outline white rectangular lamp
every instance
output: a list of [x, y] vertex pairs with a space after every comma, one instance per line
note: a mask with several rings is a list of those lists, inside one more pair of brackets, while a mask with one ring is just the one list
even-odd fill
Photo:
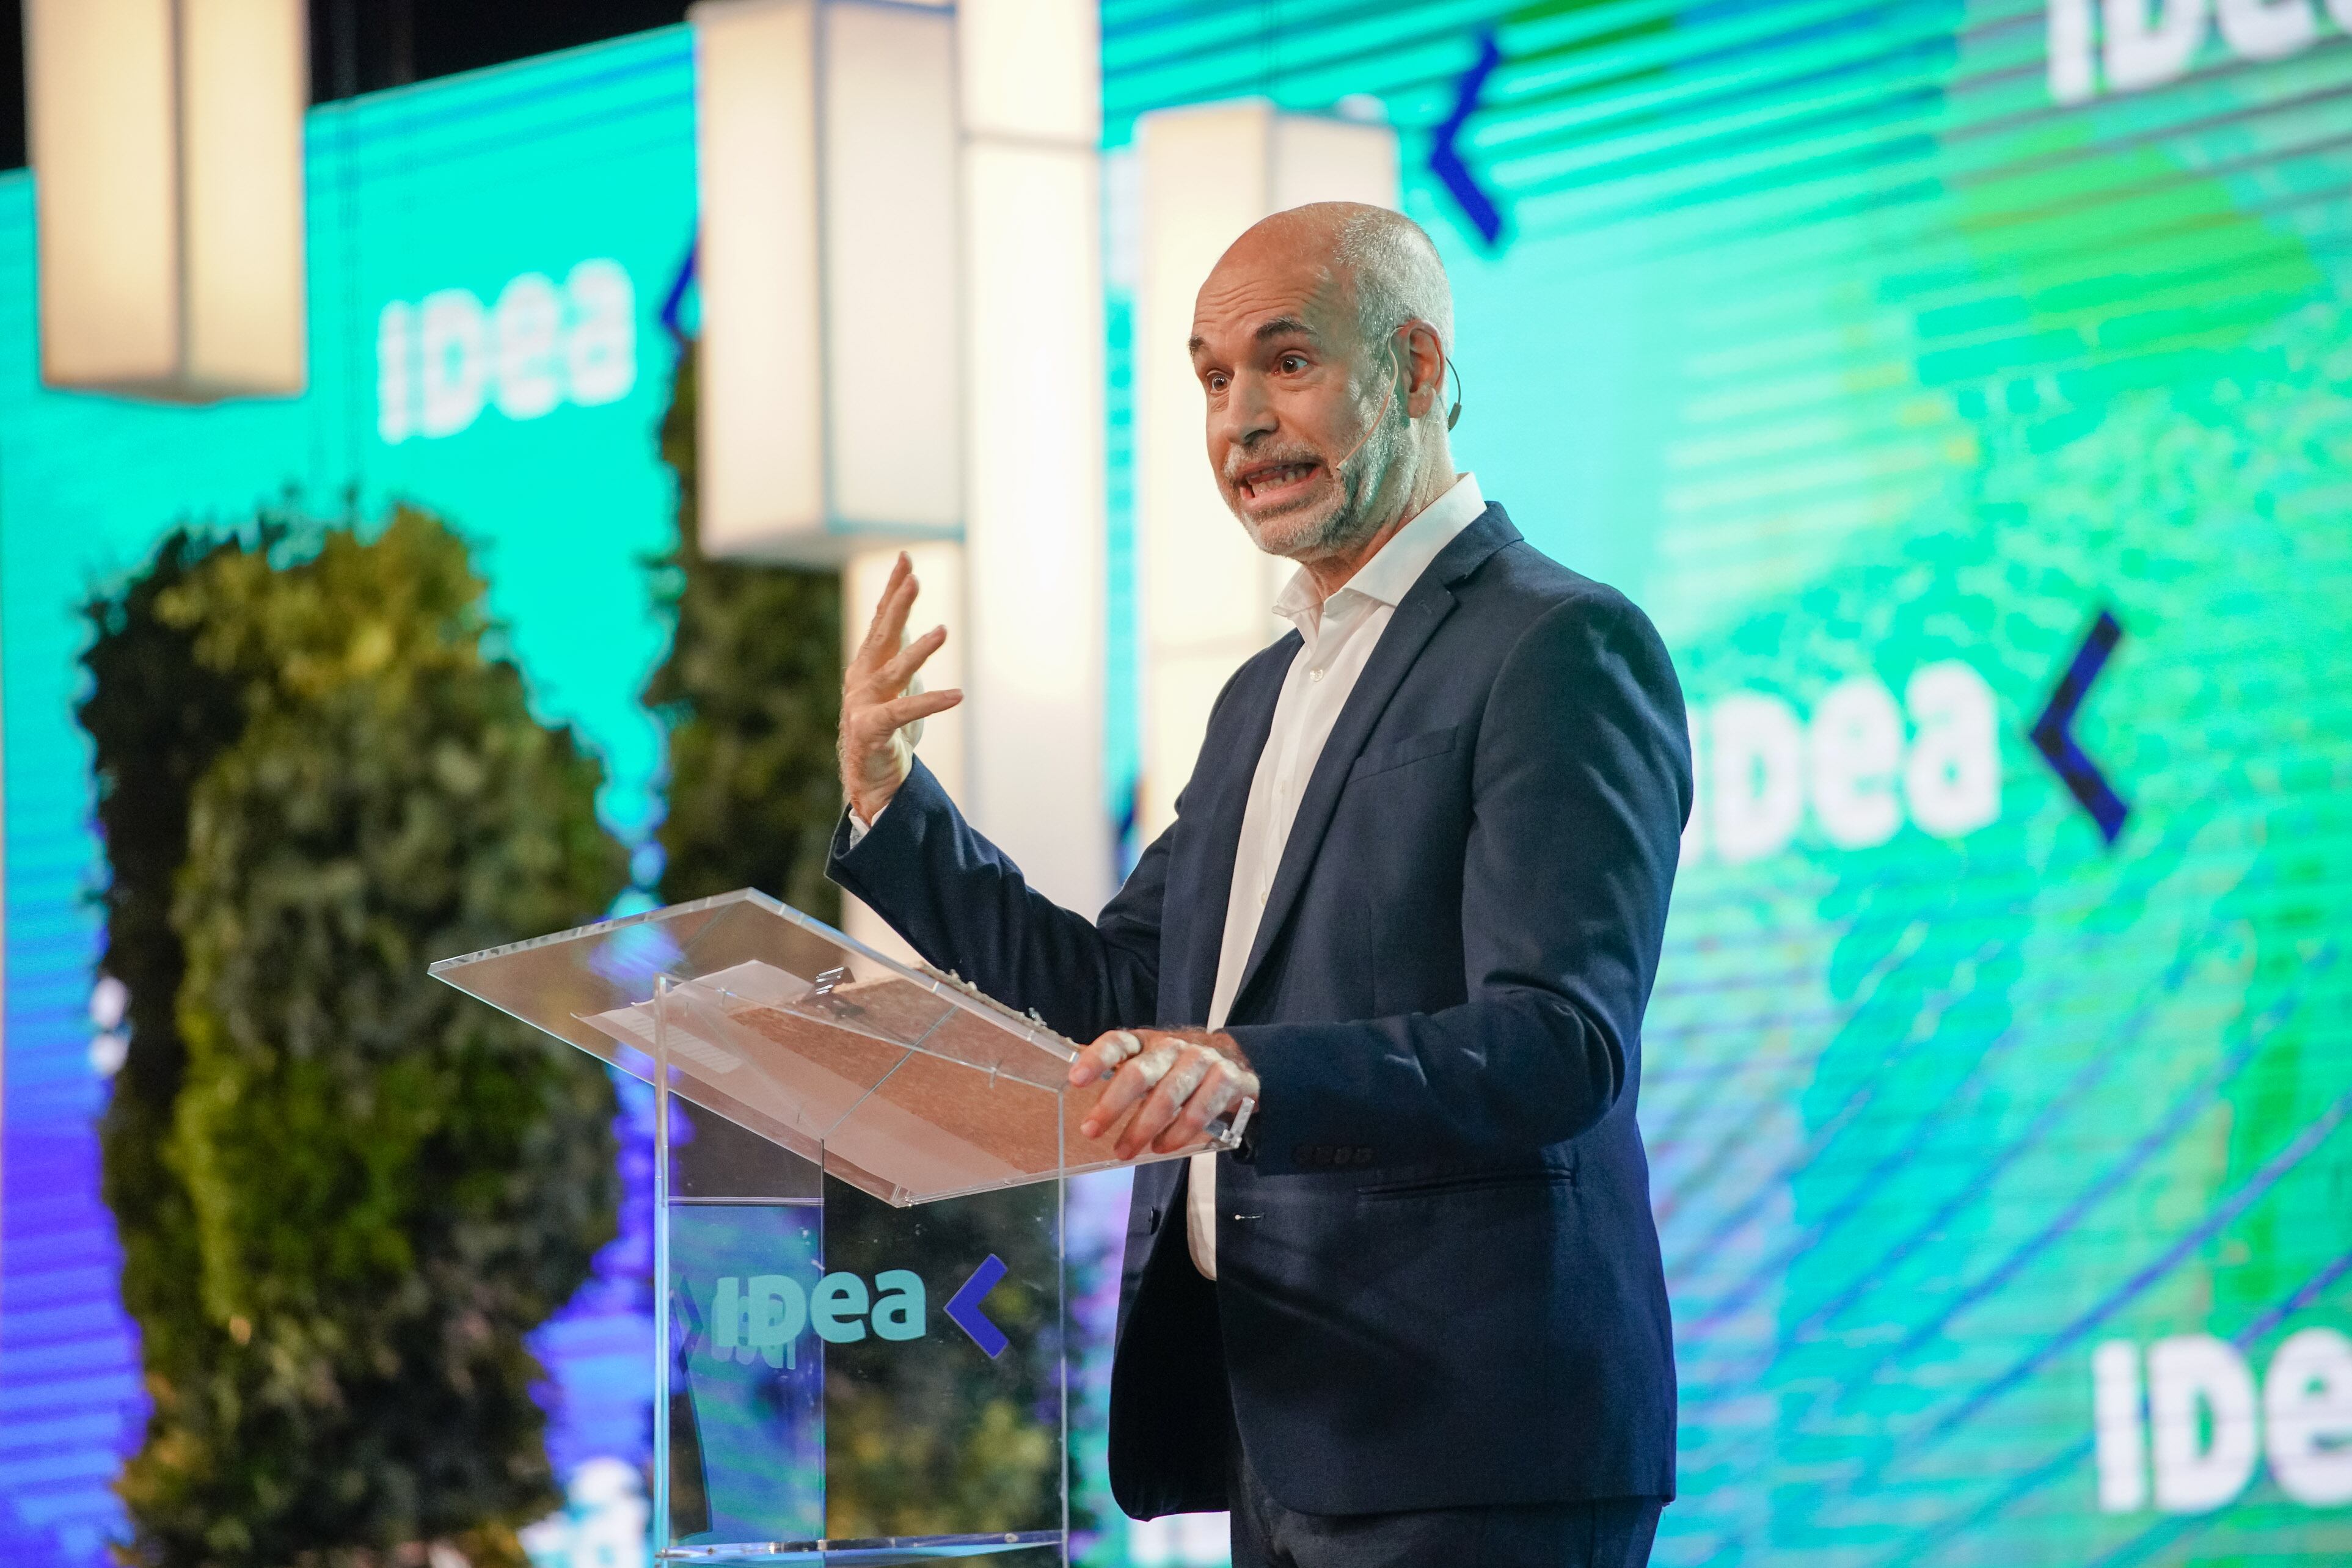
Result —
[[1394, 208], [1399, 204], [1399, 153], [1395, 131], [1386, 125], [1282, 112], [1254, 100], [1148, 113], [1137, 124], [1140, 263], [1134, 321], [1138, 538], [1143, 613], [1143, 781], [1139, 827], [1147, 841], [1172, 821], [1174, 799], [1193, 767], [1214, 697], [1236, 667], [1286, 629], [1270, 607], [1293, 570], [1289, 563], [1259, 553], [1224, 505], [1207, 462], [1203, 397], [1187, 352], [1195, 294], [1226, 247], [1253, 224], [1276, 211], [1318, 200], [1350, 200]]
[[703, 547], [714, 555], [836, 567], [863, 549], [957, 538], [962, 519], [961, 337], [958, 279], [954, 16], [946, 9], [875, 0], [707, 0], [689, 10], [696, 42], [700, 205], [698, 267], [703, 320], [699, 428]]
[[309, 97], [305, 6], [300, 0], [26, 0], [26, 26], [30, 150], [36, 182], [42, 380], [48, 386], [174, 402], [301, 393], [308, 379], [303, 122]]
[[[1108, 894], [1109, 843], [1101, 758], [1103, 425], [1098, 45], [1091, 0], [966, 0], [951, 11], [872, 0], [705, 0], [690, 12], [697, 31], [701, 183], [703, 543], [713, 554], [844, 567], [845, 621], [862, 632], [896, 546], [913, 548], [927, 587], [912, 631], [946, 621], [953, 641], [927, 680], [942, 686], [961, 669], [967, 706], [937, 721], [919, 749], [968, 813], [1049, 895], [1090, 911]], [[864, 912], [849, 911], [853, 930], [874, 933]]]
[[971, 710], [965, 727], [966, 805], [975, 823], [1012, 854], [1033, 885], [1065, 905], [1092, 915], [1112, 891], [1110, 813], [1104, 786], [1102, 673], [1105, 638], [1106, 408], [1100, 185], [1100, 49], [1096, 0], [960, 0], [958, 16], [964, 125], [963, 190], [967, 355], [974, 378], [966, 408]]

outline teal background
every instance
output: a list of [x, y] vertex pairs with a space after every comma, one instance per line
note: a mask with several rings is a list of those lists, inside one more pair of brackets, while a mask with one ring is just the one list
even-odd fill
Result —
[[[2048, 87], [2048, 11], [2026, 3], [1496, 4], [1111, 0], [1103, 12], [1111, 339], [1109, 775], [1133, 774], [1130, 234], [1118, 192], [1136, 116], [1156, 107], [1260, 93], [1295, 110], [1383, 115], [1401, 131], [1407, 210], [1432, 230], [1454, 276], [1465, 405], [1456, 454], [1538, 545], [1632, 593], [1665, 632], [1696, 715], [1702, 800], [1647, 1031], [1643, 1115], [1678, 1327], [1683, 1482], [1656, 1552], [1664, 1564], [2168, 1564], [2352, 1561], [2352, 1508], [2294, 1501], [2263, 1464], [2228, 1506], [2197, 1515], [2098, 1506], [2090, 1363], [2096, 1346], [2207, 1333], [2239, 1346], [2258, 1375], [2288, 1333], [2352, 1322], [2352, 47], [2340, 2], [2285, 58], [2247, 59], [2210, 20], [2179, 80], [2061, 104]], [[111, 1237], [96, 1199], [87, 1003], [96, 933], [87, 754], [72, 724], [78, 602], [182, 516], [235, 517], [295, 483], [315, 510], [413, 497], [476, 538], [541, 713], [577, 725], [612, 768], [607, 816], [634, 840], [657, 812], [658, 737], [634, 695], [663, 646], [638, 562], [668, 538], [670, 496], [652, 444], [669, 357], [655, 317], [692, 228], [690, 61], [676, 30], [319, 112], [312, 118], [312, 393], [191, 413], [36, 390], [28, 182], [0, 179], [0, 675], [5, 682], [8, 986], [0, 1273], [0, 1560], [93, 1563], [116, 1516], [103, 1486], [139, 1422], [134, 1349], [111, 1298]], [[380, 306], [595, 256], [619, 259], [637, 292], [637, 382], [622, 402], [387, 447], [374, 434], [373, 331]], [[1992, 820], [1937, 831], [1898, 779], [1869, 781], [1902, 817], [1883, 842], [1838, 842], [1808, 779], [1799, 819], [1752, 859], [1726, 858], [1723, 813], [1772, 770], [1724, 769], [1726, 711], [1786, 713], [1817, 760], [1831, 690], [1873, 679], [1895, 703], [1906, 753], [1927, 739], [1901, 702], [1916, 672], [1958, 663], [1991, 699]], [[547, 1340], [564, 1460], [643, 1453], [641, 1234]], [[2110, 847], [2025, 737], [2102, 608], [2126, 633], [2074, 727], [2132, 812]], [[1433, 141], [1489, 34], [1500, 48], [1458, 144], [1507, 224], [1489, 244], [1429, 167]], [[1090, 1562], [1174, 1562], [1167, 1535], [1128, 1531], [1104, 1495], [1098, 1415], [1077, 1410], [1078, 1483], [1101, 1528]], [[1074, 1197], [1072, 1236], [1117, 1232], [1117, 1203]], [[1100, 1278], [1072, 1281], [1082, 1320], [1105, 1316]]]
[[[625, 842], [645, 842], [659, 816], [660, 731], [635, 695], [667, 647], [643, 564], [674, 539], [674, 488], [655, 448], [674, 354], [656, 316], [691, 244], [695, 201], [691, 51], [682, 28], [313, 110], [308, 134], [310, 388], [304, 397], [187, 410], [47, 391], [38, 386], [31, 180], [0, 175], [0, 680], [5, 680], [6, 859], [5, 1122], [0, 1141], [0, 1563], [97, 1564], [121, 1514], [106, 1485], [144, 1422], [135, 1340], [114, 1296], [114, 1235], [98, 1195], [93, 1124], [106, 1085], [92, 1061], [89, 1001], [100, 928], [89, 892], [102, 883], [86, 740], [71, 716], [81, 689], [79, 604], [139, 563], [158, 536], [178, 520], [239, 522], [265, 504], [378, 520], [395, 498], [430, 507], [469, 539], [540, 717], [573, 726], [607, 769], [599, 810]], [[618, 401], [515, 422], [489, 407], [458, 434], [387, 444], [378, 431], [377, 319], [385, 304], [464, 287], [489, 305], [512, 277], [541, 272], [558, 284], [590, 257], [619, 262], [635, 291], [635, 385]], [[559, 1474], [602, 1455], [639, 1461], [647, 1451], [650, 1231], [639, 1201], [573, 1308], [534, 1342], [550, 1365]], [[650, 1180], [648, 1094], [623, 1080], [625, 1171], [639, 1194]], [[650, 885], [659, 861], [641, 853], [638, 880]]]
[[[2264, 1467], [2217, 1512], [2101, 1511], [2095, 1474], [2091, 1357], [2098, 1343], [2208, 1333], [2239, 1345], [2258, 1374], [2290, 1332], [2352, 1328], [2352, 997], [2340, 947], [2352, 931], [2352, 647], [2343, 612], [2352, 601], [2352, 38], [2315, 5], [2310, 46], [2273, 62], [2237, 56], [2210, 19], [2180, 80], [2066, 106], [2052, 99], [2043, 6], [1994, 4], [1193, 5], [1112, 0], [1103, 14], [1108, 145], [1150, 108], [1256, 93], [1299, 111], [1383, 114], [1403, 132], [1406, 207], [1435, 237], [1454, 279], [1465, 409], [1454, 452], [1537, 544], [1631, 593], [1661, 625], [1696, 713], [1702, 801], [1646, 1030], [1643, 1115], [1677, 1325], [1682, 1497], [1664, 1515], [1661, 1564], [2100, 1564], [2352, 1561], [2352, 1510], [2291, 1501]], [[1998, 818], [1947, 836], [1908, 821], [1881, 844], [1841, 849], [1810, 804], [1784, 847], [1734, 864], [1720, 852], [1715, 720], [1727, 698], [1765, 696], [1807, 716], [1839, 682], [1872, 676], [1899, 700], [1916, 671], [1954, 660], [1976, 672], [1998, 715]], [[2126, 631], [2074, 728], [2132, 810], [2112, 849], [2025, 737], [2101, 608]], [[1488, 34], [1500, 47], [1458, 147], [1507, 222], [1488, 245], [1428, 157]]]

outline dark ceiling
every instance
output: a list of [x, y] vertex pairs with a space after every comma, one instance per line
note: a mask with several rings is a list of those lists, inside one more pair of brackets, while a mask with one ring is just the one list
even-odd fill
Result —
[[[312, 100], [320, 101], [447, 75], [677, 22], [685, 16], [685, 0], [310, 0]], [[26, 162], [22, 0], [0, 0], [0, 168], [20, 168]]]

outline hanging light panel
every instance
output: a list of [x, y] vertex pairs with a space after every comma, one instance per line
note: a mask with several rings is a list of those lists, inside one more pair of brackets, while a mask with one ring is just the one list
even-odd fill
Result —
[[308, 100], [308, 53], [302, 0], [26, 0], [26, 21], [29, 141], [36, 183], [42, 379], [48, 386], [177, 402], [301, 393], [308, 379], [303, 124]]
[[1113, 890], [1111, 828], [1104, 782], [1103, 717], [1106, 474], [1105, 343], [1100, 205], [1100, 51], [1097, 0], [960, 0], [967, 360], [975, 373], [966, 409], [970, 716], [967, 725], [965, 802], [973, 821], [1019, 862], [1031, 884], [1064, 905], [1092, 915]]
[[873, 546], [957, 538], [962, 518], [954, 16], [944, 8], [870, 0], [707, 0], [690, 9], [697, 52], [700, 211], [698, 264], [702, 326], [698, 414], [702, 541], [711, 554], [832, 565]]

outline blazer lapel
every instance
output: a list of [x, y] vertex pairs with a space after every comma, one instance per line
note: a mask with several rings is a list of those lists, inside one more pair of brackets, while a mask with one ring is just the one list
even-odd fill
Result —
[[[1319, 756], [1299, 804], [1234, 1000], [1233, 1013], [1237, 1019], [1300, 894], [1336, 808], [1342, 786], [1387, 705], [1427, 643], [1456, 602], [1452, 589], [1500, 548], [1521, 538], [1500, 507], [1493, 505], [1441, 551], [1401, 601], [1345, 704]], [[1240, 808], [1235, 809], [1235, 831], [1223, 844], [1223, 886], [1229, 886], [1236, 852]], [[1243, 782], [1243, 803], [1255, 767], [1255, 756]], [[1271, 700], [1258, 742], [1260, 750], [1272, 716]]]
[[1302, 640], [1295, 631], [1276, 644], [1287, 652], [1244, 675], [1231, 696], [1227, 716], [1205, 737], [1202, 760], [1194, 775], [1204, 799], [1187, 803], [1202, 826], [1202, 848], [1184, 896], [1169, 900], [1167, 906], [1189, 915], [1171, 953], [1177, 960], [1169, 984], [1163, 984], [1162, 1017], [1175, 1022], [1195, 1024], [1206, 1019], [1213, 996], [1234, 873], [1252, 783], [1265, 744], [1286, 674]]

